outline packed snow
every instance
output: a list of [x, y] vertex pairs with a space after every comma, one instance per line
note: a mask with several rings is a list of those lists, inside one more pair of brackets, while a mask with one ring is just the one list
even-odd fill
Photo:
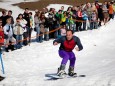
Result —
[[[99, 28], [99, 29], [80, 32], [76, 32], [74, 35], [78, 36], [81, 40], [82, 43], [84, 47], [83, 51], [78, 52], [74, 50], [77, 59], [76, 61], [75, 72], [77, 72], [79, 76], [80, 75], [86, 75], [86, 77], [68, 78], [56, 80], [51, 80], [47, 77], [45, 77], [45, 74], [57, 73], [57, 69], [60, 65], [61, 59], [58, 54], [58, 50], [59, 46], [53, 46], [52, 41], [53, 43], [53, 40], [47, 41], [49, 42], [43, 41], [45, 42], [41, 43], [32, 42], [30, 46], [23, 47], [22, 49], [16, 50], [12, 52], [6, 53], [5, 51], [2, 56], [4, 61], [5, 71], [5, 75], [3, 75], [7, 78], [5, 79], [1, 82], [0, 81], [0, 86], [115, 86], [115, 52], [115, 23], [114, 25], [115, 20], [111, 20], [111, 21], [106, 24], [106, 25]], [[0, 1], [0, 7], [8, 8], [8, 9], [12, 10], [16, 12], [16, 9], [19, 9], [18, 7], [16, 8], [15, 7], [8, 4], [3, 3], [3, 5]], [[66, 68], [67, 72], [68, 68], [69, 61]], [[2, 75], [2, 71], [0, 71], [0, 75]], [[11, 6], [11, 9], [9, 7]]]
[[[1, 86], [55, 86], [75, 86], [73, 85], [80, 86], [115, 86], [115, 66], [114, 68], [115, 62], [115, 52], [114, 54], [115, 48], [115, 39], [114, 41], [115, 35], [115, 28], [114, 30], [115, 25], [115, 23], [114, 25], [115, 20], [111, 20], [106, 26], [102, 26], [102, 27], [96, 30], [90, 31], [92, 30], [82, 32], [78, 32], [74, 34], [79, 37], [80, 37], [82, 44], [83, 42], [84, 50], [80, 52], [78, 52], [74, 50], [77, 60], [76, 63], [75, 70], [78, 74], [79, 75], [86, 75], [86, 77], [71, 78], [56, 80], [49, 80], [49, 78], [45, 77], [45, 74], [57, 73], [57, 68], [59, 67], [61, 59], [58, 54], [58, 51], [59, 45], [57, 46], [53, 46], [52, 44], [53, 40], [47, 41], [49, 42], [38, 43], [34, 42], [29, 46], [23, 47], [22, 49], [7, 53], [4, 53], [3, 57], [5, 68], [5, 72], [6, 79], [1, 82], [0, 85]], [[66, 71], [68, 70], [68, 66], [67, 64]]]

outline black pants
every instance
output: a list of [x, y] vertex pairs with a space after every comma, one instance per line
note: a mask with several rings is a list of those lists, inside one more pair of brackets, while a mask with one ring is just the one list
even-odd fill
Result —
[[30, 28], [28, 32], [29, 42], [30, 43], [31, 42], [31, 38], [32, 28]]
[[110, 16], [109, 20], [114, 18], [113, 14], [109, 14], [109, 18]]
[[[54, 32], [50, 32], [52, 33], [49, 33], [49, 39], [54, 38]], [[49, 27], [49, 32], [53, 30], [54, 30], [53, 24], [50, 24]]]
[[77, 20], [79, 21], [76, 21], [76, 31], [82, 31], [81, 25], [82, 27], [82, 23], [81, 20], [82, 22], [82, 17], [78, 17]]
[[28, 45], [27, 36], [28, 38], [28, 32], [24, 32], [23, 35], [24, 40], [23, 43], [24, 45]]

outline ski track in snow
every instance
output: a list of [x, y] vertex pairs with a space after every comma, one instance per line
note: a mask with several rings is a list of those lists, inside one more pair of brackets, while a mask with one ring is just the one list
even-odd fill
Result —
[[[115, 86], [115, 66], [114, 68], [115, 62], [115, 52], [114, 54], [115, 48], [115, 23], [114, 25], [115, 20], [111, 20], [111, 21], [106, 24], [108, 25], [103, 26], [100, 28], [96, 30], [80, 32], [75, 33], [76, 36], [80, 37], [82, 43], [84, 47], [84, 50], [79, 52], [74, 51], [76, 55], [77, 60], [76, 61], [75, 71], [80, 75], [86, 75], [86, 77], [71, 78], [55, 80], [48, 80], [48, 78], [44, 75], [47, 74], [56, 73], [58, 68], [60, 64], [61, 59], [58, 55], [58, 51], [59, 45], [57, 46], [53, 46], [52, 44], [53, 40], [47, 41], [49, 42], [38, 43], [34, 42], [29, 46], [24, 47], [21, 49], [11, 52], [7, 53], [5, 52], [3, 56], [4, 63], [5, 67], [5, 72], [6, 79], [1, 82], [0, 81], [0, 86]], [[15, 11], [16, 15], [19, 12], [24, 12], [18, 7], [10, 5], [13, 2], [7, 2], [7, 4], [3, 3], [5, 2], [0, 2], [0, 7], [4, 7], [4, 9], [8, 9]], [[69, 62], [68, 63], [66, 68], [66, 72], [67, 70]], [[12, 15], [16, 16], [15, 14]], [[1, 75], [1, 70], [0, 73]]]

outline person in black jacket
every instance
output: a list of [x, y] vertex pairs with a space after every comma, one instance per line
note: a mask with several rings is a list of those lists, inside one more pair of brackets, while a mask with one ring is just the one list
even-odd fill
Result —
[[6, 24], [7, 16], [6, 15], [6, 11], [4, 9], [2, 12], [2, 16], [0, 17], [2, 20], [2, 26], [3, 28]]
[[[30, 24], [29, 11], [29, 9], [27, 8], [25, 8], [25, 13], [24, 11], [23, 17], [27, 22], [26, 26], [27, 32], [26, 31], [23, 35], [25, 39], [27, 39], [29, 36]], [[23, 43], [25, 46], [28, 45], [28, 41], [27, 40], [24, 40]]]
[[103, 12], [102, 5], [99, 5], [98, 12], [99, 24], [98, 26], [101, 26], [101, 22], [104, 21], [104, 17]]
[[[48, 21], [49, 25], [49, 31], [55, 30], [54, 29], [54, 17], [53, 8], [51, 8], [48, 15], [48, 19], [49, 23]], [[49, 34], [49, 39], [55, 38], [54, 37], [54, 32], [53, 32]]]
[[12, 11], [10, 9], [8, 12], [8, 15], [5, 17], [9, 18], [10, 16], [11, 19], [11, 23], [13, 28], [14, 20], [14, 19], [12, 15]]

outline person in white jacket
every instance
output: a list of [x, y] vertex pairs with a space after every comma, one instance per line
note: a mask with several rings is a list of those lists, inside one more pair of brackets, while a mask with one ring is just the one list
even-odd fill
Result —
[[23, 39], [22, 41], [23, 35], [23, 33], [26, 32], [26, 27], [25, 29], [27, 22], [26, 20], [21, 17], [24, 15], [20, 14], [19, 15], [16, 20], [16, 23], [13, 29], [14, 33], [16, 36], [16, 43], [17, 41], [16, 48], [18, 49], [22, 48], [22, 44], [23, 42], [22, 43]]
[[36, 10], [35, 12], [34, 19], [35, 26], [34, 30], [36, 31], [36, 40], [39, 44], [40, 40], [40, 35], [39, 37], [40, 33], [40, 25], [39, 27], [40, 23], [40, 12]]
[[[13, 51], [14, 49], [15, 51], [14, 46], [16, 43], [15, 37], [14, 39], [13, 35], [13, 30], [11, 24], [11, 17], [8, 17], [6, 21], [6, 25], [3, 27], [4, 31], [5, 36], [4, 34], [5, 38], [4, 36], [5, 40], [5, 48], [6, 52], [10, 52], [8, 50], [8, 48], [9, 50], [8, 45], [11, 45], [11, 50]], [[11, 43], [10, 44], [10, 42], [11, 42]]]

